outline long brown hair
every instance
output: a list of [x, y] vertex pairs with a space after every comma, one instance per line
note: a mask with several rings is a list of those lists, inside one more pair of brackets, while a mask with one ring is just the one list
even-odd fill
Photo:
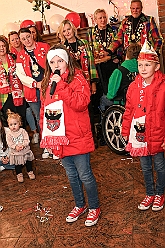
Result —
[[[75, 60], [70, 56], [69, 52], [64, 45], [60, 44], [55, 44], [57, 45], [53, 45], [50, 49], [50, 50], [61, 49], [65, 50], [68, 56], [68, 68], [69, 72], [67, 80], [68, 84], [73, 80], [75, 72], [75, 68], [80, 69], [80, 67], [76, 60]], [[46, 60], [46, 66], [44, 78], [43, 78], [41, 86], [42, 91], [42, 95], [44, 99], [46, 96], [46, 89], [48, 88], [51, 72], [52, 74], [52, 71], [49, 65], [48, 60]]]

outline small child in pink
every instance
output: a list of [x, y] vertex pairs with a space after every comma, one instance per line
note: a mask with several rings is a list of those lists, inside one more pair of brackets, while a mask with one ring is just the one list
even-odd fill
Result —
[[8, 122], [9, 130], [7, 133], [6, 138], [8, 146], [11, 150], [10, 157], [10, 165], [15, 164], [15, 168], [18, 182], [23, 182], [24, 180], [23, 179], [22, 168], [25, 163], [27, 171], [27, 172], [30, 179], [35, 179], [35, 176], [32, 169], [32, 161], [34, 158], [34, 156], [30, 148], [29, 144], [30, 142], [28, 134], [23, 128], [20, 128], [21, 124], [21, 118], [19, 114], [8, 111], [8, 115], [7, 122]]

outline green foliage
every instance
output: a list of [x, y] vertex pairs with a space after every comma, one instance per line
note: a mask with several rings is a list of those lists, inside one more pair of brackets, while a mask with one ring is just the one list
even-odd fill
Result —
[[34, 0], [33, 3], [33, 8], [32, 6], [33, 11], [38, 11], [42, 13], [43, 14], [45, 9], [50, 9], [50, 3], [48, 2], [43, 1], [45, 0]]

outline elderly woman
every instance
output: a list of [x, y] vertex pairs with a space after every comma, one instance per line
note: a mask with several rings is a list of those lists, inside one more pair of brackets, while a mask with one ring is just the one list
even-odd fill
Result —
[[13, 58], [9, 52], [9, 45], [6, 38], [4, 36], [0, 36], [0, 101], [1, 105], [0, 108], [2, 112], [3, 112], [5, 116], [8, 109], [9, 109], [13, 112], [18, 113], [22, 118], [24, 128], [26, 124], [26, 104], [25, 100], [23, 96], [23, 89], [22, 84], [16, 74], [16, 67], [14, 58]]

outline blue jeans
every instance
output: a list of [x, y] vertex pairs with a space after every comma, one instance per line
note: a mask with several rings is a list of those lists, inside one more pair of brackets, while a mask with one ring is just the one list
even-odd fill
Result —
[[89, 209], [95, 209], [99, 207], [99, 202], [98, 197], [97, 186], [96, 181], [91, 169], [90, 164], [90, 155], [88, 152], [87, 154], [70, 156], [65, 157], [62, 159], [62, 163], [66, 171], [72, 190], [75, 201], [77, 207], [81, 208], [85, 206], [85, 199], [82, 185], [83, 183], [87, 194]]
[[36, 126], [34, 117], [32, 111], [30, 107], [29, 107], [27, 108], [26, 109], [26, 119], [30, 127], [31, 131], [33, 131], [37, 129]]
[[9, 169], [14, 170], [15, 169], [15, 165], [10, 165], [10, 163], [4, 164], [3, 165], [2, 161], [0, 161], [0, 166], [2, 166], [6, 169]]
[[[155, 195], [160, 195], [164, 194], [165, 182], [165, 161], [164, 154], [165, 153], [161, 152], [155, 155], [151, 156], [144, 156], [140, 157], [141, 167], [142, 169], [145, 182], [146, 190], [146, 194], [150, 196]], [[156, 185], [154, 185], [153, 171], [152, 166], [152, 159], [153, 157], [154, 164], [154, 168], [156, 172], [157, 177], [156, 181]]]
[[39, 89], [36, 89], [36, 92], [38, 101], [36, 102], [28, 102], [28, 103], [30, 107], [33, 112], [37, 122], [38, 131], [40, 131], [39, 120], [40, 122], [40, 108], [41, 104], [40, 99], [40, 93]]
[[104, 93], [103, 95], [100, 99], [100, 109], [104, 112], [105, 111], [107, 106], [109, 107], [110, 106], [114, 104], [114, 102], [113, 101], [108, 99]]

